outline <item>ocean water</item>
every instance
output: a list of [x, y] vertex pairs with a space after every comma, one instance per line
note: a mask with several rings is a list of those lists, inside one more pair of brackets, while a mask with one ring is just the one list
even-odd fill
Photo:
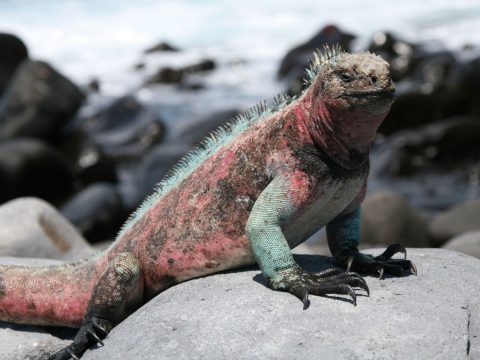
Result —
[[[396, 30], [408, 39], [419, 41], [441, 41], [453, 48], [458, 48], [467, 43], [480, 43], [480, 3], [476, 0], [406, 0], [391, 2], [375, 0], [347, 0], [325, 1], [313, 0], [277, 1], [189, 0], [164, 1], [142, 0], [1, 0], [0, 5], [0, 30], [17, 34], [25, 41], [33, 58], [46, 60], [79, 84], [85, 84], [95, 77], [101, 81], [103, 96], [117, 96], [136, 90], [149, 74], [153, 72], [162, 64], [180, 66], [202, 58], [214, 58], [220, 64], [219, 69], [205, 79], [208, 90], [200, 106], [207, 101], [211, 104], [250, 103], [269, 98], [284, 89], [275, 80], [275, 71], [282, 56], [290, 47], [307, 39], [325, 25], [332, 23], [359, 36], [356, 46], [361, 48], [376, 30]], [[144, 49], [164, 39], [185, 50], [178, 54], [165, 54], [147, 57], [141, 54]], [[138, 94], [147, 101], [165, 95], [173, 102], [191, 100], [159, 89], [155, 92], [143, 91]], [[138, 62], [146, 62], [146, 69], [140, 72], [132, 69]], [[230, 65], [239, 59], [246, 61], [243, 65]], [[199, 96], [191, 96], [194, 103]]]

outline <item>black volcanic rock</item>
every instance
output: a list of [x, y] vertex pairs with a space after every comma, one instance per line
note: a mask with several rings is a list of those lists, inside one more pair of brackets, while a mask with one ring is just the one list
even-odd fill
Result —
[[298, 77], [299, 71], [302, 77], [306, 67], [308, 67], [309, 61], [312, 57], [312, 53], [318, 49], [323, 50], [324, 45], [335, 46], [338, 44], [343, 50], [349, 51], [352, 40], [355, 39], [354, 35], [344, 32], [341, 29], [334, 25], [327, 25], [306, 42], [293, 48], [289, 51], [287, 53], [281, 61], [277, 74], [280, 80], [289, 75], [294, 75], [294, 77]]
[[12, 34], [4, 33], [0, 33], [0, 95], [4, 91], [12, 77], [17, 67], [20, 63], [28, 58], [28, 51], [24, 43], [19, 38]]
[[154, 53], [157, 52], [178, 52], [179, 50], [178, 48], [172, 45], [167, 42], [160, 42], [160, 43], [148, 48], [143, 52], [146, 54]]
[[89, 186], [73, 196], [62, 206], [61, 211], [63, 215], [75, 225], [90, 242], [98, 242], [104, 240], [110, 240], [114, 238], [120, 227], [127, 217], [129, 213], [124, 208], [119, 195], [114, 185], [110, 183], [97, 183]]
[[25, 138], [6, 141], [0, 143], [0, 202], [22, 196], [37, 196], [52, 202], [57, 202], [70, 193], [73, 189], [73, 172], [67, 162], [62, 155], [49, 145], [37, 139], [29, 139]]
[[165, 134], [165, 127], [162, 120], [150, 109], [139, 102], [132, 96], [126, 96], [117, 100], [110, 106], [94, 115], [84, 119], [81, 127], [93, 140], [107, 157], [118, 160], [126, 159], [141, 156], [146, 150], [162, 140]]
[[18, 67], [0, 104], [0, 139], [7, 139], [15, 137], [35, 137], [55, 141], [66, 124], [68, 124], [79, 108], [83, 100], [84, 96], [77, 86], [46, 63], [39, 61], [32, 61], [26, 60]]
[[217, 66], [216, 61], [209, 59], [205, 59], [196, 63], [186, 66], [182, 68], [176, 68], [166, 67], [162, 68], [155, 74], [151, 78], [147, 80], [146, 85], [153, 84], [161, 83], [168, 84], [177, 84], [181, 83], [191, 74], [200, 73], [215, 70]]

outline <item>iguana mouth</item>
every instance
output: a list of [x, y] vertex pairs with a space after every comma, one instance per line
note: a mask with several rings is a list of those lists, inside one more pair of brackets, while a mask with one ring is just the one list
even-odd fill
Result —
[[376, 97], [393, 98], [395, 93], [395, 89], [382, 89], [380, 90], [358, 91], [354, 91], [345, 93], [344, 96], [352, 97], [357, 98]]

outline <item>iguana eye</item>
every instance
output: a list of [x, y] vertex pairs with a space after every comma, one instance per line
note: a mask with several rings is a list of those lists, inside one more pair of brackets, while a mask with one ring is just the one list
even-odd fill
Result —
[[341, 79], [341, 80], [345, 82], [349, 82], [353, 80], [353, 75], [347, 72], [339, 72], [338, 75]]

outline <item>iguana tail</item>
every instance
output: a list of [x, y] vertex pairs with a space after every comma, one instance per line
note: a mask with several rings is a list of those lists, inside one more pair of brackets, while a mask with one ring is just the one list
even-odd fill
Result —
[[39, 267], [0, 265], [0, 320], [16, 323], [42, 325], [53, 325], [73, 327], [80, 327], [95, 285], [98, 279], [107, 266], [106, 256], [99, 255], [90, 259], [68, 264]]

